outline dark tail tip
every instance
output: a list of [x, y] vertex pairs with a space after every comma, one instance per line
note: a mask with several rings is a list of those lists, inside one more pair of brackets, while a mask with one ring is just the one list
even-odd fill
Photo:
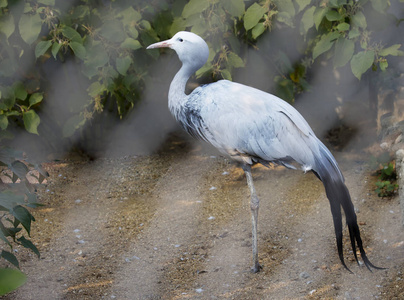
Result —
[[359, 227], [356, 221], [356, 220], [353, 222], [349, 222], [348, 225], [350, 237], [352, 248], [356, 261], [359, 263], [356, 252], [356, 248], [355, 244], [357, 244], [362, 258], [363, 262], [369, 271], [372, 272], [371, 268], [381, 270], [385, 269], [387, 268], [378, 267], [371, 263], [366, 254], [365, 249], [364, 251], [362, 240], [360, 234]]

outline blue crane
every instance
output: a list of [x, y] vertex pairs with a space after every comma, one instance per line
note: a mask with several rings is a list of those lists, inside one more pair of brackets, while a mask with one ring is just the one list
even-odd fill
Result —
[[185, 92], [186, 85], [189, 78], [206, 63], [209, 55], [209, 48], [205, 41], [194, 33], [182, 31], [174, 35], [171, 39], [150, 45], [147, 49], [151, 49], [167, 47], [175, 50], [181, 62], [182, 66], [171, 83], [168, 98], [168, 105], [172, 114], [186, 132], [192, 136], [210, 143], [222, 153], [239, 163], [246, 176], [251, 195], [252, 234], [253, 272], [258, 272], [261, 268], [258, 258], [257, 227], [259, 203], [251, 172], [251, 166], [256, 163], [267, 166], [272, 163], [295, 169], [300, 168], [306, 172], [311, 171], [322, 181], [331, 207], [339, 257], [343, 266], [349, 270], [344, 262], [343, 249], [343, 232], [341, 206], [345, 213], [353, 253], [357, 262], [356, 246], [358, 246], [363, 262], [369, 270], [373, 268], [380, 269], [370, 262], [364, 250], [357, 221], [357, 216], [342, 174], [335, 159], [328, 149], [316, 136], [306, 121], [296, 109], [278, 97], [248, 86], [226, 80], [222, 80], [195, 88], [188, 96]]

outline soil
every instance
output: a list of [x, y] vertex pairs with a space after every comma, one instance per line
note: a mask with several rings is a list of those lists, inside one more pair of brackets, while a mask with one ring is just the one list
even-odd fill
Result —
[[373, 263], [387, 269], [370, 271], [362, 264], [356, 265], [345, 229], [344, 250], [347, 263], [353, 274], [341, 266], [337, 253], [329, 204], [320, 181], [312, 174], [275, 167], [271, 169], [259, 166], [253, 168], [254, 181], [261, 201], [259, 220], [259, 258], [263, 268], [260, 273], [251, 274], [251, 231], [249, 203], [249, 193], [243, 171], [223, 157], [207, 155], [199, 144], [192, 144], [187, 140], [173, 135], [157, 154], [148, 156], [133, 156], [92, 160], [76, 157], [43, 165], [50, 175], [45, 184], [38, 186], [38, 197], [43, 206], [32, 211], [36, 219], [32, 227], [31, 239], [40, 250], [40, 259], [26, 249], [16, 248], [22, 271], [28, 275], [27, 284], [1, 299], [374, 299], [404, 299], [404, 235], [398, 198], [380, 199], [373, 190], [376, 179], [366, 165], [367, 154], [359, 153], [335, 152], [336, 157], [345, 176], [357, 213], [362, 235], [368, 256]]

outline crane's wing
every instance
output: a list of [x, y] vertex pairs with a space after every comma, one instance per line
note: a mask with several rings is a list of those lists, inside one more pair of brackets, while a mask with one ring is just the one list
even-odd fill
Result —
[[317, 138], [305, 120], [294, 108], [284, 101], [268, 93], [243, 85], [223, 80], [195, 90], [190, 96], [188, 103], [187, 115], [189, 128], [187, 131], [211, 143], [221, 151], [228, 154], [234, 158], [251, 163], [251, 159], [254, 160], [279, 163], [292, 168], [291, 162], [296, 162], [301, 165], [308, 171], [314, 163], [313, 151], [318, 152]]

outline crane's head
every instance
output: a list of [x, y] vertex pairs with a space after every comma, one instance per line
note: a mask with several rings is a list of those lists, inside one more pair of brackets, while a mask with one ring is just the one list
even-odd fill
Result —
[[189, 32], [184, 31], [180, 31], [174, 35], [171, 39], [153, 44], [147, 47], [147, 49], [164, 48], [170, 48], [176, 51], [177, 54], [182, 63], [190, 66], [194, 66], [196, 70], [202, 67], [206, 62], [208, 58], [209, 54], [209, 50], [208, 46], [204, 40], [196, 34]]

